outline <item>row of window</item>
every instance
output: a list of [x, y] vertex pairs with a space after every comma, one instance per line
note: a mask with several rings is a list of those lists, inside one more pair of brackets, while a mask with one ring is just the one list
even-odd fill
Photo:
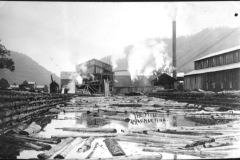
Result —
[[[229, 82], [229, 89], [232, 89], [232, 82]], [[212, 88], [215, 89], [216, 88], [216, 84], [214, 83], [212, 83]], [[209, 85], [210, 84], [206, 83], [206, 90], [209, 90]], [[221, 89], [223, 89], [224, 85], [222, 81], [221, 84]]]
[[240, 62], [240, 52], [239, 50], [237, 51], [231, 52], [216, 56], [201, 60], [195, 62], [195, 68], [196, 70], [201, 69], [212, 67], [225, 65], [235, 63]]

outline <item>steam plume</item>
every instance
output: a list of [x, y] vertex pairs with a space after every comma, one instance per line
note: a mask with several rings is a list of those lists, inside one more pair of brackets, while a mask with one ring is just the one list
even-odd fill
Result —
[[68, 84], [67, 86], [69, 90], [68, 93], [75, 93], [75, 85], [77, 84], [78, 85], [82, 84], [83, 78], [78, 74], [74, 72], [70, 74], [72, 75], [70, 76], [71, 80]]
[[159, 42], [155, 40], [145, 40], [133, 46], [133, 47], [130, 52], [130, 54], [128, 58], [128, 71], [130, 72], [131, 80], [133, 81], [137, 80], [139, 75], [143, 75], [147, 77], [151, 75], [153, 75], [154, 71], [169, 72], [172, 70], [171, 63], [171, 58], [166, 51], [166, 45], [163, 41]]

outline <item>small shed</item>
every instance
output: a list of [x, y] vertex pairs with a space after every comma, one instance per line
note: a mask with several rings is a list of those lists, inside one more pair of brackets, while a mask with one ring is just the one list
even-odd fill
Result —
[[163, 74], [159, 74], [156, 78], [151, 81], [151, 84], [154, 86], [162, 86], [166, 89], [173, 89], [174, 87], [174, 82], [176, 82], [176, 79], [165, 73], [161, 73]]

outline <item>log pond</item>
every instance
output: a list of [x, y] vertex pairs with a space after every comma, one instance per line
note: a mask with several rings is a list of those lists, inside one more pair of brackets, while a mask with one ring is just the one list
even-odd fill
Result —
[[2, 135], [1, 143], [16, 147], [18, 148], [9, 147], [10, 152], [16, 156], [9, 156], [6, 149], [1, 148], [6, 158], [29, 159], [105, 159], [184, 159], [219, 158], [235, 158], [240, 156], [239, 151], [240, 123], [239, 118], [240, 112], [237, 110], [224, 111], [216, 110], [220, 107], [203, 107], [199, 105], [184, 103], [157, 98], [144, 96], [128, 97], [123, 96], [109, 97], [78, 97], [76, 96], [60, 102], [49, 109], [46, 113], [32, 116], [30, 122], [21, 124], [17, 129], [10, 129], [7, 133]]

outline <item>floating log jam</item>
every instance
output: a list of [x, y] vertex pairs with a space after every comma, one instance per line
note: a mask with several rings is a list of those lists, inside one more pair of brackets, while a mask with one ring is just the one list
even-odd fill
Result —
[[112, 116], [107, 116], [103, 115], [102, 117], [106, 119], [114, 120], [121, 121], [129, 122], [130, 120], [131, 119], [122, 117]]
[[48, 159], [53, 155], [64, 147], [69, 144], [73, 141], [73, 138], [71, 137], [69, 138], [68, 138], [64, 140], [57, 145], [50, 149], [50, 150], [43, 153], [38, 154], [37, 157], [40, 159]]
[[116, 133], [117, 131], [116, 129], [112, 128], [76, 128], [65, 127], [61, 128], [55, 128], [58, 129], [62, 129], [64, 131], [70, 131], [85, 132], [97, 132], [112, 133]]
[[125, 155], [125, 153], [121, 147], [118, 143], [117, 140], [108, 138], [104, 140], [105, 143], [108, 149], [113, 156], [120, 156]]
[[91, 145], [92, 141], [96, 138], [92, 136], [93, 137], [89, 137], [84, 143], [82, 147], [77, 150], [77, 152], [81, 152], [79, 153], [85, 152], [91, 148]]
[[54, 159], [65, 159], [66, 156], [73, 148], [79, 144], [81, 144], [83, 141], [83, 139], [79, 137], [77, 138], [69, 145], [61, 152], [54, 157]]

